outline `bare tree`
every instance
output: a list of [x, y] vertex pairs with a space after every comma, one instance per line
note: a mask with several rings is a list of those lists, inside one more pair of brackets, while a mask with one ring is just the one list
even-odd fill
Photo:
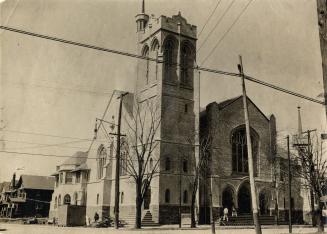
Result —
[[155, 150], [159, 143], [156, 139], [157, 133], [162, 120], [156, 100], [149, 99], [142, 102], [135, 98], [132, 110], [125, 119], [128, 127], [127, 130], [127, 139], [125, 142], [126, 155], [122, 170], [125, 170], [134, 180], [136, 188], [136, 207], [135, 228], [141, 228], [142, 210], [143, 202], [152, 180], [158, 171], [159, 163], [159, 154], [155, 155]]
[[[327, 160], [323, 158], [323, 154], [319, 148], [318, 143], [313, 145], [311, 141], [309, 136], [309, 140], [305, 144], [299, 139], [295, 139], [298, 152], [299, 159], [301, 162], [301, 169], [295, 171], [296, 175], [304, 181], [302, 185], [303, 187], [312, 191], [311, 195], [313, 195], [316, 200], [318, 204], [318, 209], [312, 214], [316, 219], [318, 223], [318, 232], [323, 232], [324, 230], [323, 218], [322, 214], [323, 204], [319, 199], [324, 195], [323, 191], [327, 184], [326, 183]], [[311, 203], [314, 202], [312, 198]]]

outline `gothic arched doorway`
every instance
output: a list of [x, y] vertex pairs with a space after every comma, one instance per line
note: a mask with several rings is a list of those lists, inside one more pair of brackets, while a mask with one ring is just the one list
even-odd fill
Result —
[[251, 198], [250, 187], [249, 183], [246, 183], [242, 184], [238, 192], [238, 213], [243, 214], [247, 214], [251, 213], [252, 210], [251, 205]]
[[149, 209], [151, 201], [151, 187], [149, 187], [146, 192], [144, 198], [144, 208], [145, 210]]
[[234, 206], [234, 199], [233, 201], [234, 194], [232, 189], [229, 186], [227, 187], [223, 190], [222, 197], [222, 205], [223, 209], [226, 208], [228, 208], [229, 213], [231, 214], [233, 206]]
[[267, 191], [261, 191], [259, 194], [259, 203], [260, 215], [268, 214], [269, 212], [269, 197], [266, 192]]

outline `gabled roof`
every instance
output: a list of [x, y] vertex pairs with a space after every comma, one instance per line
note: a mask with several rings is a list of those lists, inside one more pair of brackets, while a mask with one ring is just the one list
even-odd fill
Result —
[[[221, 110], [227, 107], [236, 101], [242, 98], [244, 96], [242, 95], [238, 96], [237, 97], [226, 100], [219, 103], [217, 103], [219, 111], [220, 110]], [[269, 119], [257, 106], [247, 95], [247, 100], [263, 115], [265, 119], [269, 121]]]
[[69, 158], [62, 164], [60, 165], [74, 165], [78, 166], [86, 162], [88, 154], [88, 152], [83, 152], [80, 151], [76, 152], [73, 156]]
[[21, 175], [18, 184], [19, 188], [30, 189], [49, 190], [53, 190], [54, 188], [55, 178], [46, 176], [28, 175]]

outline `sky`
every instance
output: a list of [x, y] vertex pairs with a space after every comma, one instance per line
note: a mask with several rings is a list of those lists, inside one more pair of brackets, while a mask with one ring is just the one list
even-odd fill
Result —
[[[1, 48], [0, 46], [1, 94], [2, 117], [5, 127], [1, 134], [6, 151], [50, 154], [68, 156], [79, 150], [84, 151], [88, 149], [93, 133], [95, 118], [101, 116], [114, 89], [131, 91], [134, 87], [136, 63], [135, 59], [18, 34], [6, 31], [0, 31]], [[315, 0], [253, 0], [235, 24], [235, 21], [250, 0], [221, 0], [213, 16], [203, 29], [206, 21], [219, 0], [145, 0], [145, 9], [147, 14], [173, 16], [180, 11], [190, 24], [196, 25], [199, 32], [204, 29], [198, 38], [197, 46], [203, 45], [197, 54], [197, 63], [205, 67], [238, 73], [239, 54], [243, 57], [244, 72], [256, 78], [314, 98], [323, 92], [321, 60]], [[1, 0], [1, 24], [19, 29], [85, 43], [107, 48], [136, 53], [136, 32], [135, 15], [139, 13], [141, 8], [141, 0]], [[318, 129], [317, 134], [326, 131], [326, 118], [323, 106], [246, 81], [248, 95], [267, 116], [273, 113], [276, 117], [279, 142], [283, 143], [285, 135], [297, 133], [297, 106], [301, 106], [303, 129]], [[28, 174], [50, 175], [64, 159], [55, 157], [35, 156], [0, 152], [0, 181], [10, 179], [13, 172]], [[201, 72], [201, 106], [205, 107], [209, 103], [215, 101], [219, 102], [241, 94], [241, 82], [239, 78]], [[228, 8], [229, 9], [216, 28], [213, 28]], [[61, 144], [50, 147], [46, 144]], [[210, 53], [210, 57], [202, 63]], [[211, 35], [206, 39], [212, 29]]]

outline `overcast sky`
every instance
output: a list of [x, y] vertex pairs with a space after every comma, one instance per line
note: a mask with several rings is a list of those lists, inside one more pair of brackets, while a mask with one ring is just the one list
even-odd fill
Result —
[[[120, 56], [22, 35], [6, 31], [1, 31], [1, 101], [6, 129], [4, 133], [5, 149], [9, 151], [64, 155], [71, 155], [77, 150], [87, 150], [89, 141], [50, 147], [26, 143], [53, 144], [74, 141], [74, 139], [22, 134], [14, 131], [39, 133], [80, 138], [92, 138], [95, 117], [101, 117], [113, 89], [132, 90], [135, 77], [135, 59]], [[238, 0], [233, 2], [228, 12], [198, 53], [197, 60], [199, 65], [219, 42], [216, 48], [203, 66], [237, 73], [238, 54], [242, 54], [245, 73], [265, 81], [315, 98], [322, 92], [322, 73], [315, 0], [254, 0], [230, 31], [222, 38], [249, 0]], [[1, 4], [1, 24], [33, 32], [129, 52], [136, 53], [136, 32], [135, 15], [140, 12], [142, 0], [7, 0]], [[254, 84], [247, 83], [248, 95], [266, 115], [275, 114], [279, 136], [295, 133], [297, 128], [297, 105], [302, 107], [303, 130], [316, 128], [324, 132], [326, 124], [323, 106]], [[173, 16], [179, 12], [193, 25], [197, 25], [199, 33], [209, 15], [215, 7], [218, 0], [146, 0], [146, 14]], [[63, 159], [43, 156], [29, 156], [0, 153], [1, 166], [0, 171], [0, 180], [8, 180], [17, 167], [26, 168], [18, 173], [49, 175]], [[218, 102], [241, 94], [241, 84], [238, 78], [229, 77], [201, 72], [201, 107], [213, 101]], [[198, 46], [202, 43], [233, 0], [221, 0], [216, 12], [199, 37]]]

